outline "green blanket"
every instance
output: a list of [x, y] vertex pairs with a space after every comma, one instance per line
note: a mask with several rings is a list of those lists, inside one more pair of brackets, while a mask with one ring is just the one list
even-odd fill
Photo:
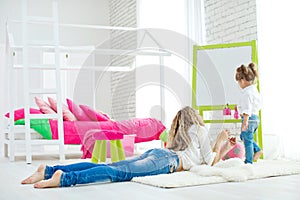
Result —
[[[36, 131], [40, 134], [46, 139], [52, 139], [52, 133], [51, 128], [49, 123], [49, 119], [31, 119], [30, 122], [30, 127]], [[25, 121], [24, 119], [20, 119], [16, 121], [15, 120], [15, 125], [25, 125]]]

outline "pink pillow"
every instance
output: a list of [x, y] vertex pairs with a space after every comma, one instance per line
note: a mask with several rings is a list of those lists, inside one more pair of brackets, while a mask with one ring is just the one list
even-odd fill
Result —
[[[20, 119], [24, 119], [25, 117], [24, 108], [20, 108], [22, 109], [18, 109], [14, 111], [14, 121], [16, 121]], [[34, 108], [30, 108], [30, 113], [33, 114], [44, 114], [39, 110]], [[10, 117], [10, 113], [9, 112], [4, 115], [8, 118]]]
[[55, 114], [56, 112], [51, 108], [49, 104], [42, 99], [38, 97], [35, 97], [35, 101], [41, 112], [45, 114]]
[[[65, 104], [62, 104], [63, 119], [66, 121], [75, 121], [77, 120], [75, 116], [69, 109]], [[57, 104], [56, 100], [50, 97], [48, 97], [48, 100], [50, 104], [50, 106], [56, 113], [57, 111]]]
[[91, 121], [87, 114], [76, 104], [71, 100], [69, 99], [67, 99], [67, 103], [70, 110], [75, 116], [77, 120], [82, 121]]
[[243, 144], [239, 142], [236, 142], [235, 146], [228, 152], [227, 153], [222, 159], [222, 160], [226, 160], [232, 158], [239, 158], [243, 159], [245, 155], [245, 149]]
[[90, 120], [95, 121], [109, 121], [110, 119], [110, 118], [103, 114], [94, 110], [88, 106], [86, 105], [79, 105], [80, 108], [87, 114], [90, 119]]

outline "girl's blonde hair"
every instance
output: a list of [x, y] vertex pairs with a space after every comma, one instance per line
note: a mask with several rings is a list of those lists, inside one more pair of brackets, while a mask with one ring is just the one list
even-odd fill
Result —
[[255, 69], [255, 65], [254, 63], [250, 63], [247, 67], [244, 65], [242, 65], [236, 69], [236, 73], [235, 77], [236, 81], [242, 80], [243, 79], [247, 81], [252, 82], [256, 79], [254, 78], [258, 78], [258, 74], [256, 70]]
[[167, 148], [176, 151], [185, 150], [191, 142], [191, 139], [188, 132], [190, 127], [195, 124], [196, 125], [204, 126], [204, 124], [203, 120], [199, 114], [195, 110], [188, 106], [178, 111], [175, 117], [172, 122], [170, 130], [167, 144]]

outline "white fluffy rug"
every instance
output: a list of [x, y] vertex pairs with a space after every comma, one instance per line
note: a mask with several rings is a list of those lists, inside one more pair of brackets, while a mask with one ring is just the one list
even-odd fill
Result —
[[244, 164], [241, 159], [230, 159], [225, 161], [222, 161], [211, 167], [212, 166], [203, 165], [194, 167], [189, 171], [178, 172], [171, 174], [166, 174], [153, 176], [139, 177], [132, 179], [133, 182], [141, 183], [158, 187], [167, 188], [171, 188], [191, 186], [208, 184], [228, 182], [233, 182], [248, 181], [246, 180], [286, 175], [300, 174], [300, 161], [274, 160], [260, 160], [252, 165], [248, 164]]

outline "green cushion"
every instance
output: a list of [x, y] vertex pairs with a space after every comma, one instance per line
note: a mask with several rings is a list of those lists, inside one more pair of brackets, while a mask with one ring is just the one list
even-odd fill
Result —
[[169, 134], [167, 130], [164, 130], [159, 137], [161, 141], [166, 142], [168, 141], [168, 138]]

